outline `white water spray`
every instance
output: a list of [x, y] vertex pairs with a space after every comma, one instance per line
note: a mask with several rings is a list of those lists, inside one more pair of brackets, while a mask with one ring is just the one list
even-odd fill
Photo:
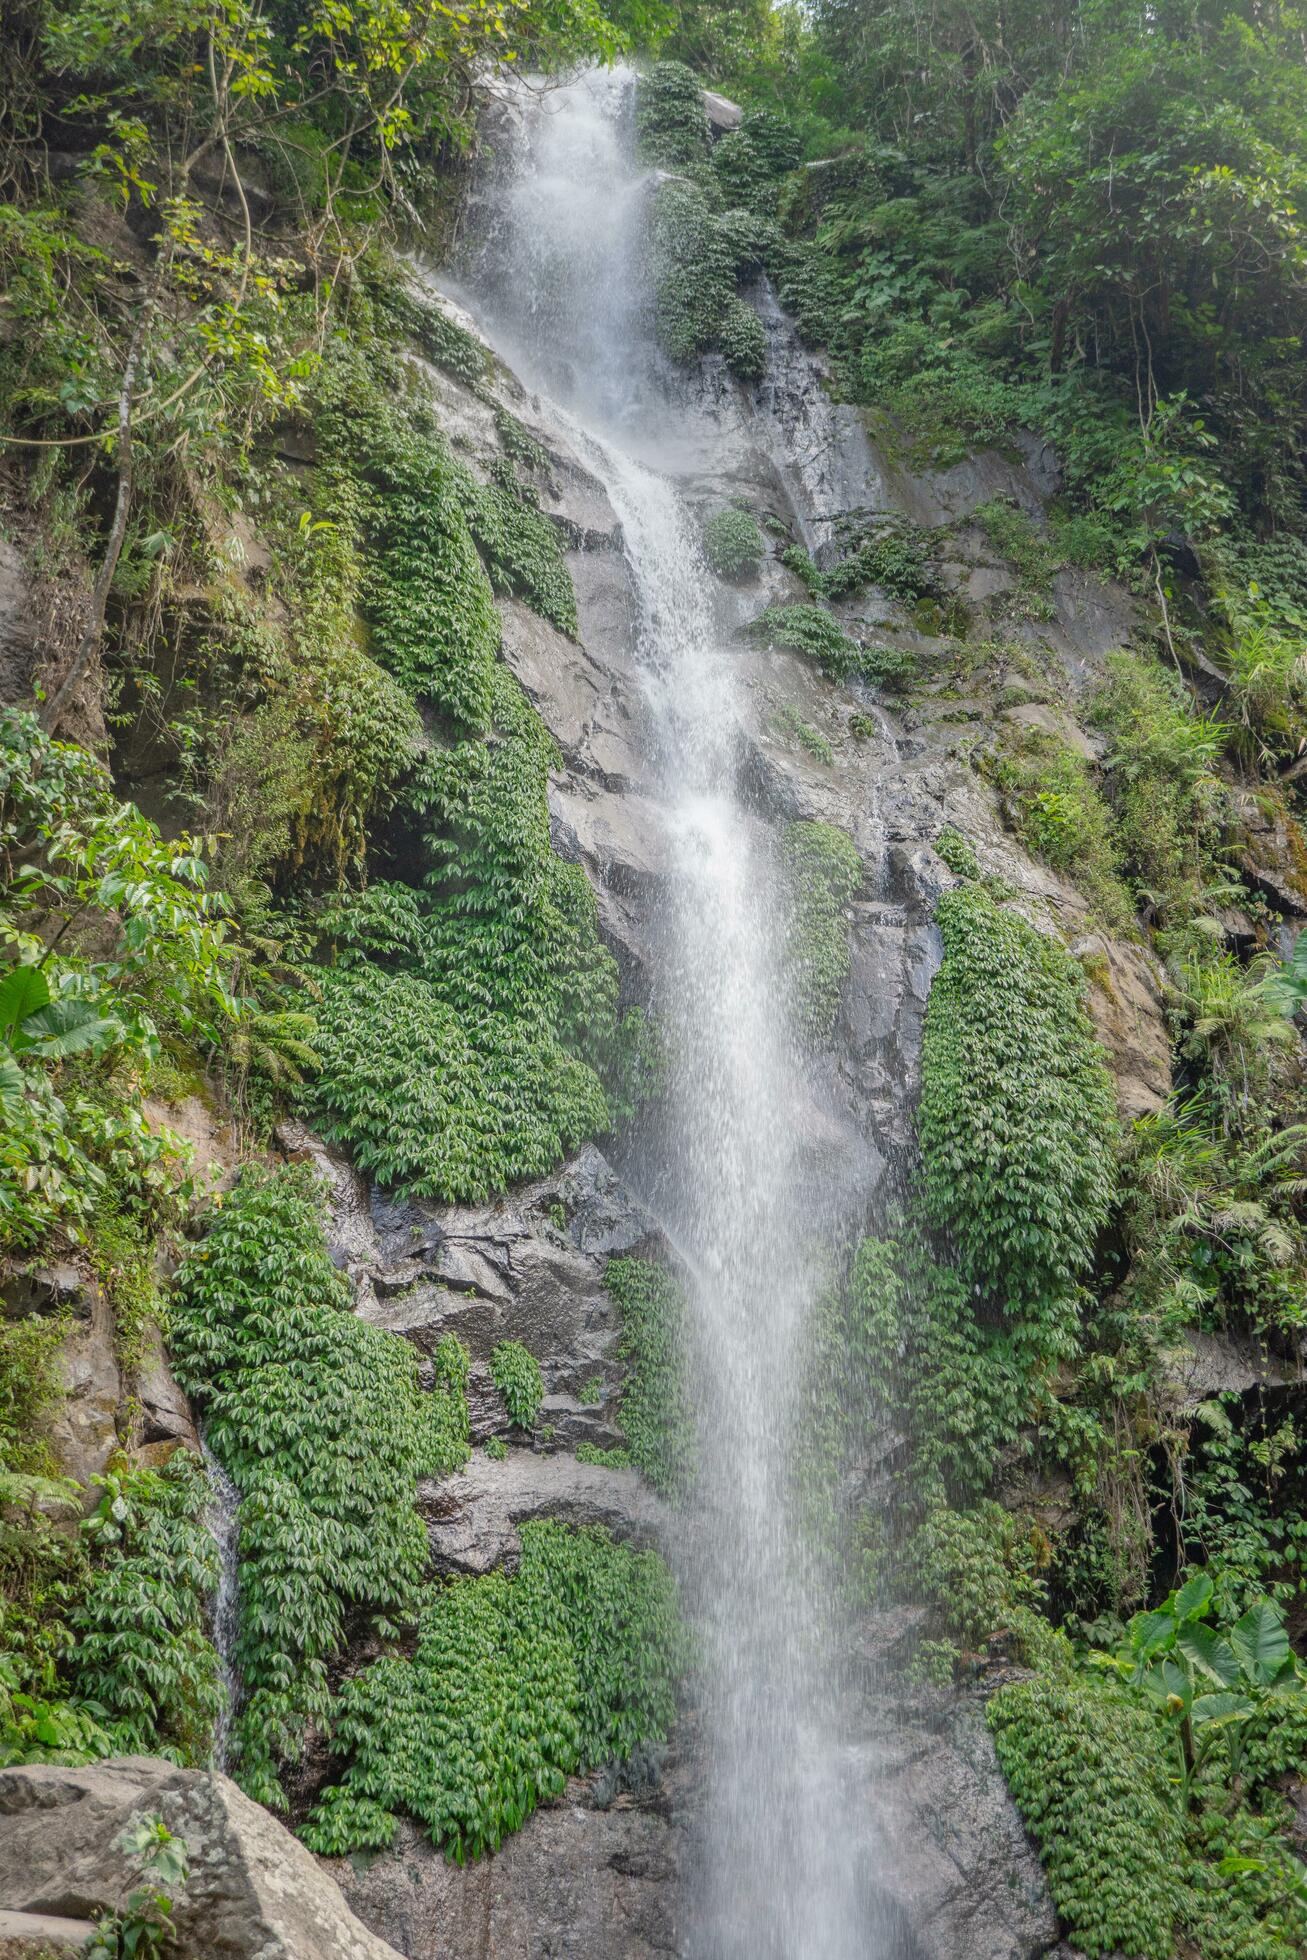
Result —
[[710, 1960], [884, 1960], [866, 1873], [855, 1864], [838, 1709], [840, 1686], [822, 1574], [807, 1555], [790, 1488], [790, 1447], [807, 1324], [840, 1220], [813, 1169], [811, 1089], [786, 1011], [774, 834], [748, 807], [737, 782], [742, 746], [732, 656], [714, 621], [713, 581], [673, 473], [709, 453], [716, 437], [653, 348], [641, 251], [642, 207], [654, 180], [630, 160], [630, 76], [617, 72], [517, 100], [518, 137], [474, 205], [470, 228], [479, 252], [463, 293], [495, 346], [542, 398], [605, 486], [618, 515], [640, 609], [639, 648], [656, 745], [669, 871], [657, 936], [656, 1010], [670, 1053], [667, 1101], [645, 1171], [649, 1198], [684, 1257], [690, 1301], [701, 1467], [677, 1560], [703, 1652], [707, 1792], [683, 1951]]

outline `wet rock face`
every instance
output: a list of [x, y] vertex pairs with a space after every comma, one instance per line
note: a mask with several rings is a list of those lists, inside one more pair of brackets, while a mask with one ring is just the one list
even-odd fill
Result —
[[566, 1956], [569, 1960], [648, 1960], [680, 1953], [678, 1875], [684, 1864], [684, 1830], [661, 1813], [620, 1802], [605, 1811], [588, 1804], [584, 1786], [573, 1785], [561, 1803], [536, 1813], [494, 1856], [462, 1870], [448, 1861], [410, 1825], [402, 1825], [393, 1849], [378, 1860], [331, 1861], [329, 1866], [353, 1912], [411, 1960], [524, 1960], [528, 1956]]
[[157, 1813], [187, 1844], [191, 1877], [175, 1903], [176, 1960], [396, 1960], [396, 1950], [359, 1923], [315, 1858], [278, 1822], [221, 1775], [183, 1770], [154, 1758], [128, 1756], [77, 1769], [38, 1765], [0, 1772], [0, 1901], [15, 1913], [91, 1921], [120, 1905], [126, 1865], [117, 1841], [134, 1816]]

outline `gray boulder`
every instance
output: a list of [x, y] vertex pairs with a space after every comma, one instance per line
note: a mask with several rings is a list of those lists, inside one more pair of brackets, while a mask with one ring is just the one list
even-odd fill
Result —
[[176, 1905], [177, 1960], [396, 1960], [395, 1950], [360, 1924], [315, 1859], [286, 1829], [221, 1775], [181, 1769], [157, 1758], [123, 1757], [77, 1769], [38, 1765], [0, 1771], [0, 1903], [8, 1913], [89, 1921], [116, 1907], [133, 1874], [116, 1841], [137, 1813], [158, 1813], [189, 1848], [190, 1878]]

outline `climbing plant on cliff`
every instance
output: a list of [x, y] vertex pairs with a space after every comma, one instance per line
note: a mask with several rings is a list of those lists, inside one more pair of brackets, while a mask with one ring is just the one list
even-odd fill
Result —
[[326, 1664], [342, 1647], [347, 1612], [367, 1611], [382, 1628], [415, 1606], [427, 1543], [414, 1503], [417, 1477], [454, 1468], [466, 1455], [465, 1365], [457, 1352], [436, 1353], [437, 1381], [430, 1398], [419, 1389], [416, 1354], [409, 1344], [354, 1316], [349, 1283], [331, 1262], [322, 1231], [319, 1190], [309, 1171], [293, 1166], [269, 1173], [250, 1168], [226, 1202], [211, 1212], [205, 1236], [186, 1258], [175, 1287], [171, 1337], [176, 1371], [201, 1415], [211, 1447], [239, 1490], [240, 1611], [236, 1648], [243, 1697], [233, 1730], [236, 1771], [248, 1792], [264, 1803], [283, 1804], [278, 1765], [297, 1760], [307, 1722], [325, 1719], [330, 1703]]
[[420, 1613], [417, 1645], [411, 1660], [388, 1654], [353, 1676], [341, 1690], [336, 1745], [349, 1758], [343, 1779], [325, 1790], [303, 1834], [314, 1850], [332, 1854], [384, 1846], [392, 1840], [400, 1812], [413, 1817], [460, 1862], [493, 1850], [542, 1803], [560, 1795], [568, 1775], [663, 1741], [675, 1713], [677, 1683], [687, 1659], [675, 1585], [658, 1555], [615, 1544], [606, 1532], [539, 1520], [522, 1526], [519, 1570], [453, 1581], [429, 1594]]
[[1107, 1217], [1114, 1184], [1115, 1107], [1111, 1081], [1083, 1005], [1083, 978], [1061, 946], [991, 899], [982, 887], [971, 882], [942, 895], [936, 912], [945, 954], [929, 995], [923, 1040], [919, 1119], [925, 1216], [949, 1240], [962, 1278], [981, 1297], [1021, 1318], [1030, 1312], [1052, 1322], [1088, 1269], [1097, 1235]]

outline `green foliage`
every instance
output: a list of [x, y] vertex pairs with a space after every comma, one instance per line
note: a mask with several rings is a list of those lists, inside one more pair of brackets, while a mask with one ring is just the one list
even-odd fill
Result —
[[845, 632], [833, 614], [821, 607], [796, 603], [789, 607], [768, 607], [752, 625], [750, 630], [769, 643], [787, 648], [813, 661], [834, 678], [844, 678], [858, 670], [861, 648]]
[[1174, 1924], [1181, 1904], [1180, 1838], [1170, 1799], [1163, 1739], [1146, 1713], [1129, 1705], [1121, 1694], [1080, 1677], [1057, 1681], [1042, 1676], [1001, 1687], [986, 1711], [1000, 1761], [1020, 1813], [1038, 1845], [1057, 1908], [1076, 1947], [1091, 1957], [1123, 1952], [1142, 1960], [1172, 1960]]
[[862, 865], [851, 839], [840, 829], [819, 822], [797, 821], [787, 825], [782, 842], [782, 867], [787, 900], [787, 990], [795, 1020], [809, 1040], [826, 1041], [832, 1034], [850, 964], [845, 912], [861, 881]]
[[578, 1462], [605, 1468], [618, 1469], [632, 1467], [634, 1459], [627, 1448], [603, 1448], [587, 1442], [581, 1442], [577, 1447], [575, 1454]]
[[746, 510], [727, 508], [714, 513], [704, 525], [703, 536], [705, 552], [712, 570], [720, 577], [734, 579], [744, 575], [755, 576], [764, 553], [764, 541], [756, 521]]
[[101, 1918], [83, 1951], [106, 1960], [159, 1960], [175, 1943], [174, 1915], [178, 1894], [184, 1892], [189, 1878], [189, 1847], [185, 1838], [172, 1832], [160, 1814], [135, 1813], [116, 1841], [115, 1847], [125, 1855], [131, 1876], [115, 1911]]
[[641, 1018], [617, 1019], [617, 967], [600, 942], [594, 896], [583, 871], [553, 854], [546, 788], [558, 751], [508, 669], [497, 665], [492, 674], [493, 740], [468, 739], [429, 755], [412, 794], [431, 869], [421, 898], [395, 886], [333, 912], [328, 921], [340, 952], [339, 964], [321, 975], [315, 1046], [321, 1065], [310, 1093], [322, 1127], [386, 1184], [451, 1200], [480, 1198], [516, 1179], [546, 1173], [585, 1138], [608, 1129], [612, 1113], [597, 1069], [602, 1068], [618, 1102], [642, 1076], [650, 1057]]
[[1016, 833], [1032, 853], [1072, 880], [1090, 901], [1104, 924], [1124, 934], [1134, 927], [1134, 904], [1122, 880], [1115, 819], [1085, 758], [1054, 733], [1005, 722], [1001, 746], [990, 765], [994, 781], [1004, 793]]
[[1121, 849], [1142, 898], [1166, 927], [1178, 926], [1203, 909], [1217, 881], [1216, 860], [1227, 796], [1214, 766], [1225, 742], [1226, 726], [1213, 715], [1197, 713], [1177, 678], [1157, 663], [1123, 653], [1109, 657], [1107, 677], [1093, 699], [1092, 714], [1110, 743], [1106, 764], [1108, 790], [1116, 811]]
[[216, 1039], [241, 1010], [230, 981], [232, 955], [220, 900], [208, 891], [199, 841], [185, 834], [166, 842], [154, 824], [115, 798], [106, 771], [84, 749], [49, 740], [30, 713], [0, 714], [0, 856], [7, 873], [0, 903], [0, 940], [20, 969], [7, 975], [0, 1007], [0, 1103], [4, 1117], [0, 1159], [0, 1242], [17, 1251], [35, 1246], [56, 1226], [79, 1235], [111, 1186], [141, 1207], [166, 1208], [173, 1194], [179, 1145], [165, 1133], [150, 1134], [135, 1096], [121, 1086], [139, 1079], [162, 1051], [162, 1032], [193, 1041]]
[[638, 79], [636, 98], [636, 132], [640, 154], [645, 161], [672, 170], [705, 160], [709, 149], [709, 131], [699, 81], [687, 66], [677, 61], [659, 61]]
[[956, 1511], [940, 1505], [929, 1510], [907, 1547], [906, 1558], [915, 1586], [936, 1611], [943, 1629], [972, 1650], [1001, 1635], [1011, 1643], [1018, 1659], [1029, 1665], [1048, 1664], [1056, 1671], [1065, 1673], [1071, 1649], [1042, 1616], [1047, 1591], [1040, 1575], [1036, 1536], [999, 1504], [989, 1499], [968, 1510]]
[[121, 1753], [166, 1755], [183, 1764], [201, 1767], [208, 1759], [213, 1726], [223, 1701], [218, 1657], [207, 1635], [207, 1607], [219, 1580], [218, 1549], [203, 1517], [209, 1489], [199, 1460], [182, 1449], [160, 1470], [113, 1470], [95, 1480], [105, 1494], [83, 1529], [92, 1548], [89, 1580], [68, 1620], [76, 1640], [68, 1670], [75, 1693], [95, 1707]]
[[576, 600], [559, 527], [540, 511], [532, 492], [519, 481], [510, 461], [500, 461], [487, 484], [477, 484], [469, 477], [463, 478], [463, 498], [468, 524], [494, 588], [523, 597], [536, 612], [574, 639], [577, 632]]
[[306, 1723], [327, 1714], [327, 1662], [341, 1649], [347, 1610], [390, 1616], [411, 1609], [427, 1555], [425, 1533], [413, 1504], [416, 1478], [450, 1469], [466, 1456], [465, 1361], [449, 1350], [436, 1356], [438, 1391], [432, 1402], [418, 1388], [416, 1356], [409, 1344], [354, 1317], [348, 1283], [331, 1262], [322, 1232], [317, 1186], [305, 1170], [293, 1167], [270, 1173], [248, 1170], [178, 1274], [171, 1339], [177, 1375], [203, 1416], [211, 1448], [239, 1489], [240, 1612], [236, 1651], [245, 1696], [233, 1730], [237, 1771], [258, 1801], [281, 1802], [276, 1762], [297, 1760]]
[[1198, 1801], [1196, 1784], [1213, 1752], [1222, 1747], [1228, 1755], [1230, 1775], [1237, 1787], [1242, 1783], [1243, 1740], [1253, 1718], [1268, 1708], [1278, 1712], [1285, 1702], [1304, 1697], [1307, 1673], [1292, 1651], [1280, 1611], [1268, 1599], [1256, 1599], [1225, 1632], [1209, 1623], [1217, 1602], [1217, 1588], [1208, 1572], [1197, 1571], [1156, 1609], [1134, 1615], [1116, 1655], [1095, 1654], [1097, 1662], [1114, 1670], [1137, 1697], [1152, 1707], [1173, 1736], [1177, 1760], [1177, 1803], [1183, 1815]]
[[935, 852], [956, 876], [966, 881], [977, 882], [980, 877], [980, 866], [973, 847], [967, 838], [953, 826], [945, 824], [941, 829], [934, 842]]
[[567, 1775], [662, 1741], [675, 1714], [676, 1687], [686, 1659], [674, 1583], [655, 1553], [635, 1553], [596, 1528], [571, 1531], [551, 1520], [524, 1524], [518, 1572], [455, 1581], [429, 1594], [420, 1614], [417, 1646], [411, 1660], [387, 1655], [350, 1679], [342, 1691], [335, 1740], [350, 1759], [342, 1780], [324, 1791], [304, 1833], [313, 1850], [335, 1854], [389, 1843], [398, 1813], [411, 1815], [460, 1862], [495, 1849], [540, 1803], [561, 1795]]
[[779, 735], [789, 738], [817, 761], [827, 766], [834, 763], [834, 752], [828, 740], [798, 713], [791, 703], [782, 703], [772, 718], [772, 726]]
[[978, 885], [966, 884], [943, 895], [936, 910], [945, 956], [931, 990], [924, 1031], [919, 1119], [925, 1211], [932, 1225], [948, 1234], [962, 1276], [983, 1297], [1043, 1320], [1065, 1318], [1064, 1306], [1089, 1262], [1112, 1196], [1115, 1119], [1112, 1084], [1083, 1008], [1083, 978], [1067, 954], [1013, 912], [1000, 910]]
[[972, 514], [972, 519], [981, 529], [988, 543], [1011, 567], [1015, 580], [1016, 594], [1027, 612], [1039, 617], [1051, 617], [1052, 609], [1048, 596], [1053, 574], [1059, 567], [1060, 561], [1057, 553], [1035, 527], [1028, 515], [1013, 501], [999, 498], [981, 505]]
[[741, 382], [751, 386], [762, 380], [766, 365], [766, 335], [762, 321], [753, 309], [738, 295], [732, 294], [726, 299], [718, 332], [722, 354], [728, 369]]
[[514, 1340], [505, 1340], [496, 1344], [491, 1353], [490, 1364], [491, 1377], [500, 1393], [511, 1422], [525, 1430], [532, 1427], [544, 1396], [544, 1386], [539, 1362], [522, 1344]]
[[696, 1458], [695, 1428], [685, 1381], [685, 1302], [675, 1278], [660, 1266], [641, 1258], [610, 1259], [605, 1270], [605, 1283], [620, 1312], [622, 1327], [619, 1355], [627, 1367], [619, 1404], [619, 1417], [630, 1459], [663, 1496], [683, 1495], [693, 1478]]
[[502, 1461], [506, 1459], [508, 1453], [507, 1446], [501, 1437], [492, 1435], [486, 1439], [484, 1446], [487, 1457], [494, 1461]]

